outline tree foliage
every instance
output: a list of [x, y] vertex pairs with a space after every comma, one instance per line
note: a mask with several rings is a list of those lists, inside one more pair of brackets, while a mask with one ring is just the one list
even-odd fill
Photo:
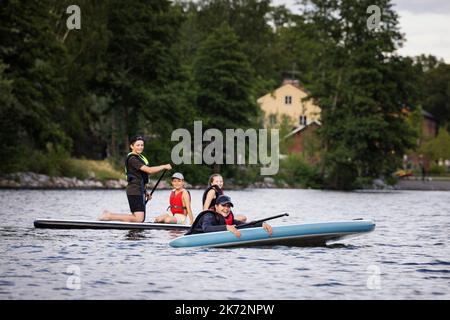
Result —
[[450, 135], [447, 130], [441, 129], [438, 134], [437, 137], [429, 139], [422, 144], [419, 150], [420, 153], [424, 155], [429, 159], [433, 161], [446, 160], [450, 160]]
[[240, 47], [239, 40], [230, 27], [225, 23], [212, 32], [199, 49], [194, 71], [196, 83], [199, 89], [197, 100], [198, 109], [204, 120], [206, 127], [217, 128], [222, 131], [228, 128], [247, 128], [256, 123], [257, 107], [252, 91], [253, 73], [248, 58]]
[[317, 66], [311, 87], [312, 97], [321, 107], [323, 126], [320, 131], [326, 147], [326, 152], [323, 164], [323, 174], [329, 187], [341, 189], [355, 188], [359, 179], [365, 177], [376, 177], [393, 169], [404, 152], [413, 145], [413, 133], [405, 120], [402, 110], [405, 105], [409, 105], [411, 90], [415, 87], [409, 84], [408, 62], [395, 55], [395, 49], [402, 40], [397, 24], [397, 16], [388, 1], [381, 1], [383, 15], [380, 26], [375, 30], [368, 29], [366, 10], [371, 1], [319, 1], [310, 1], [306, 15], [309, 22], [315, 24], [317, 36], [321, 39], [315, 57]]
[[[398, 56], [395, 51], [405, 41], [398, 28], [398, 17], [389, 0], [378, 1], [383, 13], [379, 27], [373, 31], [367, 28], [367, 7], [372, 4], [370, 0], [303, 0], [300, 13], [294, 13], [270, 0], [201, 0], [197, 1], [139, 0], [77, 1], [81, 11], [81, 30], [70, 30], [66, 27], [68, 0], [17, 1], [5, 0], [0, 7], [0, 108], [1, 172], [34, 169], [43, 171], [57, 159], [67, 156], [95, 159], [112, 158], [122, 163], [122, 157], [128, 150], [128, 136], [138, 133], [148, 136], [146, 150], [152, 163], [170, 160], [171, 132], [177, 128], [192, 129], [194, 120], [204, 120], [204, 128], [259, 128], [262, 123], [256, 102], [257, 98], [278, 87], [284, 76], [296, 77], [310, 91], [311, 97], [322, 109], [321, 141], [314, 141], [309, 148], [316, 153], [317, 146], [323, 146], [319, 173], [328, 187], [344, 189], [356, 187], [359, 179], [387, 174], [397, 165], [406, 149], [414, 149], [419, 133], [418, 116], [420, 108], [433, 113], [444, 127], [450, 122], [450, 66], [434, 56], [422, 55], [413, 59]], [[192, 182], [199, 182], [210, 174], [211, 168], [203, 166], [182, 166]], [[247, 176], [240, 169], [227, 172], [231, 176]], [[44, 164], [33, 167], [29, 162], [34, 157]], [[407, 117], [403, 110], [406, 105], [415, 116]], [[8, 157], [12, 152], [18, 157]]]

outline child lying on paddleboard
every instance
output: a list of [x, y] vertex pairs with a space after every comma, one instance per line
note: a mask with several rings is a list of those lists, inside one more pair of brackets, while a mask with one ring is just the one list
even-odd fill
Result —
[[[216, 199], [214, 208], [209, 209], [200, 213], [186, 235], [192, 234], [225, 231], [231, 231], [238, 239], [241, 235], [241, 232], [235, 226], [244, 225], [243, 221], [235, 220], [234, 215], [231, 211], [233, 204], [230, 197], [225, 195], [221, 195]], [[255, 223], [246, 227], [262, 227], [271, 237], [272, 233], [272, 227], [265, 222], [256, 223], [256, 220]]]

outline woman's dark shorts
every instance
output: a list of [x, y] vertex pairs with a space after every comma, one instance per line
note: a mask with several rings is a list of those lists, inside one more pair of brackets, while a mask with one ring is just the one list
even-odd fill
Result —
[[145, 214], [145, 201], [143, 196], [139, 195], [127, 195], [130, 208], [130, 209], [132, 213], [139, 212], [144, 212]]

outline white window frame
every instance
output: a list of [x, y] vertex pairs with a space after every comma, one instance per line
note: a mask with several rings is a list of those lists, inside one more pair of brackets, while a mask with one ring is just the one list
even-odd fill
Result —
[[292, 96], [290, 95], [286, 95], [285, 98], [285, 105], [292, 105]]

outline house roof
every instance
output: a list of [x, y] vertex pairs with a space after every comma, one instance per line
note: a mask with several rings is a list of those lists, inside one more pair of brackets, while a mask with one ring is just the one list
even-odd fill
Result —
[[314, 124], [318, 126], [321, 126], [321, 122], [317, 120], [313, 120], [312, 122], [306, 125], [301, 125], [296, 128], [283, 138], [285, 138], [285, 139], [294, 135], [302, 131], [310, 126]]
[[[435, 121], [439, 121], [438, 120], [434, 115], [427, 111], [423, 109], [421, 111], [421, 115], [424, 117], [428, 118]], [[412, 107], [406, 106], [402, 109], [402, 113], [403, 112], [407, 114], [411, 112], [411, 108]]]
[[437, 118], [433, 115], [427, 111], [422, 109], [422, 116], [426, 117], [433, 120], [437, 121]]
[[277, 91], [286, 86], [289, 86], [305, 93], [308, 95], [311, 93], [308, 90], [302, 86], [299, 85], [297, 86], [290, 83], [286, 83], [284, 84], [283, 84], [272, 91], [262, 96], [257, 99], [258, 102], [264, 98], [269, 96], [272, 97], [275, 95], [276, 95]]

